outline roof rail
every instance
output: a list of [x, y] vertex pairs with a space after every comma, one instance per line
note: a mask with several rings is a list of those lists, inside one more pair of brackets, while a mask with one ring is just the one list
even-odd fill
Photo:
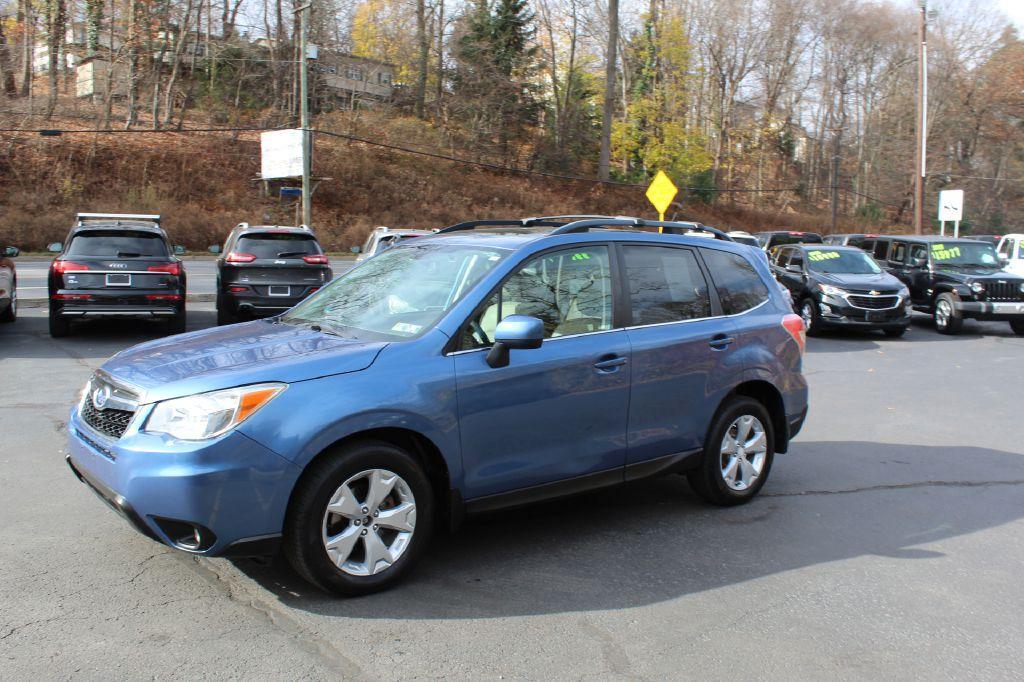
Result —
[[575, 220], [588, 219], [596, 219], [611, 218], [607, 216], [584, 214], [577, 215], [565, 215], [534, 217], [519, 219], [492, 219], [467, 221], [439, 229], [437, 233], [444, 233], [476, 229], [476, 227], [494, 227], [498, 226], [521, 227], [558, 227], [570, 223]]
[[557, 227], [550, 234], [555, 235], [587, 231], [592, 228], [600, 228], [604, 229], [622, 227], [653, 227], [684, 230], [689, 231], [702, 231], [710, 233], [717, 239], [725, 241], [735, 241], [722, 230], [694, 222], [666, 221], [655, 221], [629, 217], [617, 217], [613, 218], [589, 219], [579, 220]]
[[109, 221], [133, 220], [151, 222], [160, 225], [161, 219], [161, 215], [157, 214], [124, 214], [102, 213], [76, 213], [76, 223], [80, 225], [88, 221], [100, 221], [104, 220]]

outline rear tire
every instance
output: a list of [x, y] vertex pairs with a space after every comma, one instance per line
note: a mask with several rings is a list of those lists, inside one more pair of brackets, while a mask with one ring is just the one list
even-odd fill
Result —
[[12, 283], [11, 297], [9, 306], [0, 314], [0, 323], [13, 323], [17, 318], [17, 300], [16, 283]]
[[1016, 320], [1009, 323], [1012, 330], [1016, 335], [1020, 336], [1024, 336], [1024, 320]]
[[51, 305], [49, 312], [49, 332], [52, 338], [61, 338], [69, 335], [70, 331], [70, 322], [62, 317]]
[[407, 574], [428, 544], [433, 526], [433, 489], [417, 460], [404, 450], [384, 442], [368, 440], [330, 449], [309, 467], [297, 484], [285, 520], [283, 550], [291, 564], [303, 578], [325, 591], [348, 596], [364, 595], [389, 588]]
[[170, 335], [185, 333], [187, 326], [187, 312], [183, 309], [176, 314], [167, 322], [167, 328]]
[[238, 321], [237, 317], [227, 310], [227, 304], [222, 297], [218, 297], [216, 305], [217, 309], [217, 325], [220, 326], [232, 324]]
[[803, 318], [806, 334], [807, 336], [814, 337], [819, 336], [821, 332], [822, 323], [819, 309], [812, 298], [804, 298], [801, 302], [799, 308], [799, 315]]
[[936, 299], [934, 305], [933, 318], [935, 322], [936, 329], [939, 333], [949, 335], [955, 335], [961, 331], [963, 324], [963, 316], [956, 310], [954, 300], [951, 294], [947, 293], [942, 293]]
[[687, 475], [689, 483], [696, 493], [707, 502], [721, 506], [734, 506], [748, 502], [757, 495], [767, 480], [774, 458], [774, 433], [770, 415], [764, 406], [755, 399], [743, 396], [735, 396], [727, 401], [719, 410], [709, 430], [700, 467]]

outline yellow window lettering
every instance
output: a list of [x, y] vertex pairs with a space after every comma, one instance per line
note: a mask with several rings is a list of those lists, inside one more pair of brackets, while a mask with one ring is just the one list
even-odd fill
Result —
[[811, 251], [808, 255], [809, 259], [816, 262], [826, 260], [836, 259], [840, 258], [840, 254], [835, 251]]

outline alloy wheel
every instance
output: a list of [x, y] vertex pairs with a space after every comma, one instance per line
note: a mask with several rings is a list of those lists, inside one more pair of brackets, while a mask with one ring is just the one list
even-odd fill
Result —
[[746, 490], [755, 484], [763, 471], [767, 455], [767, 439], [764, 426], [758, 418], [752, 415], [743, 415], [734, 420], [726, 431], [721, 444], [721, 470], [723, 479], [728, 487], [737, 491]]
[[936, 326], [940, 328], [944, 328], [948, 325], [952, 312], [949, 302], [944, 299], [937, 300], [935, 311], [935, 318]]
[[402, 557], [410, 545], [416, 526], [416, 502], [409, 484], [397, 474], [384, 469], [369, 469], [351, 476], [332, 494], [325, 511], [322, 526], [323, 545], [332, 563], [345, 573], [356, 576], [371, 576], [386, 570]]
[[804, 323], [805, 331], [809, 331], [812, 326], [814, 318], [813, 307], [812, 309], [813, 303], [808, 301], [803, 304], [801, 311], [801, 316]]

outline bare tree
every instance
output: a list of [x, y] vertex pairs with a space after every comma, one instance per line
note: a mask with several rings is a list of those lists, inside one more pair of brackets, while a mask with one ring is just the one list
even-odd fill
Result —
[[608, 0], [608, 33], [605, 54], [605, 87], [602, 114], [602, 123], [598, 175], [601, 180], [607, 181], [610, 177], [611, 139], [612, 123], [615, 109], [616, 89], [616, 53], [619, 37], [619, 0]]

